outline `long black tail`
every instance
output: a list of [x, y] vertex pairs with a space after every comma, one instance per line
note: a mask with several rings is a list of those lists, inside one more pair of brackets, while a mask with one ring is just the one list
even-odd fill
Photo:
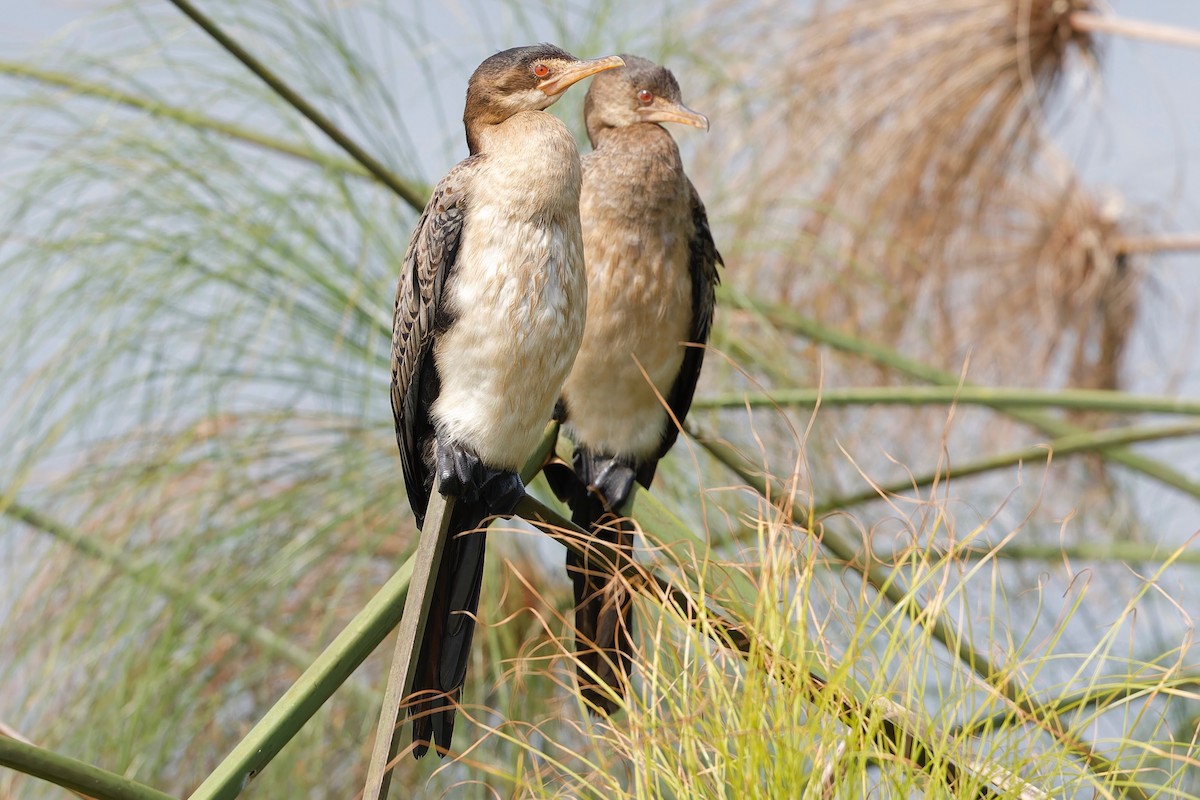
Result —
[[411, 698], [415, 700], [408, 713], [413, 717], [414, 757], [421, 758], [432, 744], [443, 757], [450, 747], [455, 718], [455, 705], [460, 699], [469, 660], [484, 566], [486, 531], [463, 533], [478, 528], [488, 514], [484, 501], [469, 502], [457, 497], [452, 510], [448, 538], [445, 543], [431, 597], [426, 626], [419, 653]]
[[[581, 693], [589, 707], [610, 714], [618, 707], [612, 693], [622, 697], [632, 669], [633, 657], [631, 589], [621, 577], [612, 575], [614, 565], [601, 560], [598, 555], [583, 559], [568, 549], [566, 565], [574, 587], [577, 678]], [[579, 484], [568, 499], [572, 512], [572, 521], [595, 537], [631, 554], [635, 530], [628, 521], [620, 522], [610, 510], [622, 507], [632, 486], [633, 470], [609, 457], [593, 454], [581, 448], [574, 453], [574, 465]]]

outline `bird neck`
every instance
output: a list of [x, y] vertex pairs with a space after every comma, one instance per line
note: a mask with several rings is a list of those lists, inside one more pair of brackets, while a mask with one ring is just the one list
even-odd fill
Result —
[[502, 118], [490, 117], [481, 114], [465, 119], [466, 138], [471, 155], [484, 154], [495, 151], [534, 146], [546, 140], [565, 137], [570, 138], [570, 134], [563, 123], [552, 115], [540, 110], [525, 110]]
[[660, 123], [640, 122], [636, 124], [620, 126], [599, 126], [588, 129], [588, 135], [594, 150], [598, 151], [609, 147], [617, 148], [629, 154], [641, 149], [649, 149], [659, 152], [670, 152], [678, 159], [678, 147], [670, 133]]
[[498, 124], [481, 126], [474, 131], [474, 152], [481, 158], [481, 168], [487, 174], [488, 184], [494, 196], [505, 198], [505, 203], [540, 208], [555, 215], [576, 216], [582, 176], [580, 157], [573, 137], [563, 123], [555, 117], [540, 111], [520, 112]]

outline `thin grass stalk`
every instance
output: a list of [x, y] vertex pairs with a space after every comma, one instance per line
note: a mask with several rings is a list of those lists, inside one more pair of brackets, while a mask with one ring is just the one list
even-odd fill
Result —
[[917, 714], [883, 697], [861, 700], [832, 686], [818, 673], [797, 669], [792, 661], [773, 652], [769, 644], [748, 634], [745, 625], [708, 606], [698, 604], [690, 592], [637, 564], [629, 553], [622, 552], [578, 527], [555, 510], [527, 494], [515, 513], [594, 564], [597, 558], [627, 580], [633, 588], [654, 601], [671, 607], [694, 628], [717, 644], [748, 659], [761, 657], [769, 674], [784, 685], [805, 695], [811, 704], [821, 707], [831, 691], [840, 721], [854, 729], [862, 731], [887, 751], [930, 774], [937, 768], [943, 769], [948, 782], [954, 784], [969, 774], [985, 781], [975, 797], [991, 797], [997, 795], [987, 784], [996, 784], [1006, 793], [1016, 792], [1023, 798], [1043, 798], [1049, 796], [995, 764], [976, 762], [960, 753], [948, 758], [932, 743], [933, 735], [923, 730]]
[[[968, 547], [955, 548], [955, 554], [965, 560], [975, 561], [995, 558], [1016, 561], [1040, 561], [1059, 563], [1076, 561], [1120, 564], [1126, 566], [1132, 564], [1160, 564], [1168, 562], [1183, 566], [1200, 566], [1200, 549], [1190, 549], [1183, 552], [1165, 552], [1162, 546], [1157, 544], [1126, 541], [1106, 542], [1080, 542], [1072, 544], [1026, 544], [1018, 542], [1009, 542], [998, 548]], [[898, 553], [872, 548], [871, 553], [872, 557], [884, 562], [891, 561], [898, 557]]]
[[960, 466], [947, 467], [889, 485], [815, 504], [813, 511], [815, 515], [822, 516], [836, 510], [841, 510], [882, 498], [894, 496], [934, 485], [944, 480], [964, 478], [999, 470], [1029, 462], [1049, 462], [1052, 458], [1101, 451], [1114, 446], [1200, 435], [1200, 423], [1187, 423], [1177, 425], [1156, 427], [1132, 426], [1096, 432], [1073, 434], [1053, 440], [1048, 443], [976, 460]]
[[[36, 509], [14, 502], [4, 507], [2, 513], [52, 537], [68, 545], [80, 553], [108, 565], [119, 573], [197, 614], [202, 619], [229, 631], [245, 642], [302, 669], [312, 663], [312, 654], [266, 628], [244, 620], [209, 593], [189, 587], [186, 581], [166, 573], [160, 565], [144, 563], [132, 558], [99, 537], [82, 533], [46, 516]], [[373, 702], [369, 688], [353, 683], [352, 690], [358, 701]]]
[[804, 407], [832, 407], [866, 405], [979, 405], [1002, 411], [1021, 408], [1059, 408], [1102, 412], [1200, 415], [1200, 400], [1134, 394], [1119, 391], [1075, 389], [1053, 390], [974, 386], [884, 386], [837, 389], [778, 389], [766, 394], [749, 393], [713, 395], [694, 399], [692, 409], [714, 409], [799, 406]]
[[13, 738], [0, 736], [0, 765], [43, 780], [73, 791], [89, 795], [99, 800], [174, 800], [170, 795], [89, 764]]
[[[107, 101], [157, 117], [174, 121], [193, 128], [211, 131], [246, 144], [277, 153], [333, 171], [364, 178], [375, 178], [356, 161], [324, 153], [301, 144], [284, 140], [226, 121], [127, 92], [112, 86], [82, 79], [70, 74], [37, 68], [23, 63], [0, 60], [0, 73], [46, 85], [65, 89], [73, 94]], [[426, 190], [410, 183], [413, 193], [422, 194]]]
[[295, 108], [375, 177], [418, 212], [423, 210], [426, 199], [423, 193], [402, 181], [280, 78], [199, 10], [188, 0], [169, 0], [175, 6], [215, 40], [218, 44], [236, 58], [283, 99]]
[[[722, 299], [734, 307], [754, 311], [770, 323], [836, 349], [860, 356], [914, 378], [938, 385], [973, 387], [957, 375], [905, 356], [885, 346], [830, 328], [787, 307], [758, 302], [723, 285], [720, 289]], [[1117, 446], [1098, 451], [1103, 457], [1200, 500], [1200, 483], [1156, 460], [1136, 453], [1126, 448]], [[1088, 430], [1034, 410], [999, 408], [1010, 417], [1057, 437], [1084, 433]]]
[[[879, 563], [860, 559], [858, 550], [849, 539], [824, 526], [819, 542], [834, 555], [861, 575], [874, 589], [907, 614], [917, 625], [926, 630], [956, 658], [992, 687], [1016, 709], [1053, 737], [1065, 750], [1079, 756], [1095, 776], [1108, 776], [1128, 787], [1129, 794], [1139, 800], [1149, 800], [1150, 795], [1131, 776], [1068, 729], [1052, 708], [1034, 699], [1034, 692], [1015, 676], [993, 665], [988, 657], [971, 646], [944, 613], [933, 613], [908, 592], [896, 572]], [[699, 444], [765, 499], [790, 516], [793, 523], [804, 530], [812, 530], [812, 512], [805, 508], [803, 513], [777, 500], [791, 495], [775, 479], [766, 477], [756, 468], [747, 464], [739, 453], [720, 442], [696, 436], [692, 431], [688, 431]]]
[[1200, 234], [1166, 234], [1135, 236], [1131, 235], [1117, 237], [1113, 242], [1113, 246], [1116, 251], [1127, 254], [1152, 253], [1166, 253], [1189, 252], [1200, 250]]
[[[1053, 703], [1054, 709], [1063, 714], [1089, 708], [1108, 709], [1124, 700], [1133, 699], [1151, 694], [1158, 694], [1189, 689], [1193, 691], [1200, 687], [1200, 675], [1192, 674], [1172, 678], [1169, 686], [1165, 686], [1161, 679], [1146, 681], [1131, 680], [1105, 689], [1090, 687], [1080, 692], [1058, 698]], [[955, 732], [968, 732], [998, 727], [1005, 724], [1011, 715], [1002, 712], [980, 720], [973, 721], [968, 725], [960, 725], [955, 727]], [[1180, 563], [1174, 558], [1172, 563]]]
[[1087, 33], [1103, 33], [1145, 40], [1165, 44], [1194, 48], [1200, 48], [1200, 31], [1174, 26], [1116, 17], [1092, 12], [1077, 11], [1068, 15], [1069, 23], [1075, 30]]

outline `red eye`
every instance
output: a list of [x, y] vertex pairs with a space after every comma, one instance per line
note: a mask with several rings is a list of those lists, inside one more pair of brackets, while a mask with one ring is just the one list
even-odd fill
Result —
[[549, 67], [541, 63], [537, 63], [533, 68], [533, 72], [535, 76], [540, 77], [545, 77], [550, 71]]
[[647, 106], [654, 98], [653, 93], [645, 89], [643, 89], [638, 91], [637, 97], [640, 103]]

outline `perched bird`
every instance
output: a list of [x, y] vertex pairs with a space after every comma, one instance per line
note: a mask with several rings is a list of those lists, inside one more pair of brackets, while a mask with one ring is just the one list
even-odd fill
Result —
[[564, 123], [543, 111], [580, 79], [623, 64], [617, 56], [580, 61], [558, 47], [545, 44], [506, 50], [484, 60], [469, 80], [464, 117], [469, 154], [436, 186], [409, 242], [397, 291], [393, 328], [391, 397], [408, 498], [419, 525], [423, 523], [436, 471], [440, 493], [454, 497], [449, 530], [432, 590], [428, 619], [417, 661], [412, 700], [414, 755], [420, 758], [432, 743], [443, 756], [449, 747], [475, 625], [484, 559], [485, 533], [478, 528], [488, 515], [510, 515], [525, 493], [517, 471], [533, 451], [576, 355], [584, 327], [586, 288], [579, 214], [581, 164], [575, 142]]
[[[703, 204], [684, 170], [677, 144], [659, 123], [674, 122], [708, 130], [708, 118], [682, 105], [679, 85], [670, 70], [642, 58], [623, 54], [625, 66], [596, 76], [585, 98], [585, 123], [594, 151], [584, 156], [581, 214], [588, 285], [587, 317], [582, 347], [563, 389], [558, 411], [575, 445], [573, 460], [577, 482], [568, 497], [574, 523], [629, 552], [634, 534], [628, 524], [615, 521], [636, 480], [648, 488], [658, 463], [674, 443], [692, 401], [711, 324], [719, 259]], [[608, 580], [604, 570], [569, 552], [566, 564], [574, 585], [578, 676], [582, 694], [592, 707], [611, 714], [616, 702], [598, 684], [606, 684], [619, 694], [631, 668], [630, 598], [621, 579]]]

